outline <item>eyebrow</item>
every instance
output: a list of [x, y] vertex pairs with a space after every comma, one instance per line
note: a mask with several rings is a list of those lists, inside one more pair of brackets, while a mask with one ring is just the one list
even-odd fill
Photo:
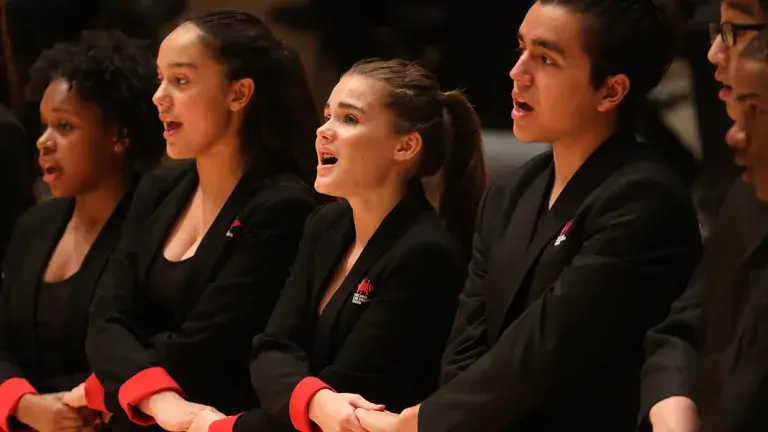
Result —
[[168, 68], [179, 68], [194, 69], [198, 69], [197, 65], [191, 62], [172, 62], [167, 65]]
[[[565, 50], [560, 45], [553, 41], [545, 39], [539, 38], [533, 38], [530, 43], [531, 45], [540, 47], [553, 52], [565, 58]], [[521, 42], [526, 42], [522, 34], [518, 32], [518, 40]]]
[[[363, 114], [367, 114], [363, 108], [348, 102], [339, 102], [338, 105], [341, 108], [349, 109], [357, 111]], [[330, 104], [326, 103], [324, 107], [324, 109], [326, 109], [330, 108]]]
[[723, 2], [726, 7], [742, 13], [751, 17], [755, 17], [755, 12], [750, 6], [745, 4], [738, 1], [730, 0], [726, 0]]

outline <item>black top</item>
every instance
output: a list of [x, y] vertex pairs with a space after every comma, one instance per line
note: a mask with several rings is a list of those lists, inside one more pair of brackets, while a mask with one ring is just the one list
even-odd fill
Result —
[[571, 430], [598, 432], [622, 432], [634, 429], [638, 406], [639, 374], [643, 358], [642, 343], [646, 330], [664, 318], [672, 301], [682, 292], [700, 256], [701, 243], [695, 209], [684, 187], [647, 146], [620, 132], [601, 145], [574, 174], [534, 233], [532, 229], [547, 193], [547, 182], [541, 179], [552, 175], [553, 153], [538, 155], [515, 172], [491, 186], [480, 204], [468, 281], [460, 297], [454, 329], [443, 359], [443, 385], [420, 405], [419, 432], [508, 431], [533, 432]]
[[[38, 365], [40, 373], [45, 376], [53, 376], [59, 373], [63, 363], [62, 359], [67, 353], [67, 341], [64, 337], [66, 333], [62, 323], [66, 322], [66, 311], [64, 306], [74, 288], [76, 274], [64, 280], [57, 282], [42, 282], [37, 297], [36, 326], [36, 342], [38, 347], [45, 347], [39, 350]], [[55, 391], [57, 389], [45, 389], [37, 388], [38, 392]]]
[[184, 285], [190, 269], [192, 258], [179, 261], [169, 261], [160, 250], [149, 274], [147, 284], [148, 295], [146, 308], [141, 312], [145, 314], [146, 331], [150, 336], [174, 327], [174, 316], [183, 303]]
[[[259, 403], [249, 383], [248, 362], [251, 339], [263, 330], [293, 262], [306, 218], [315, 208], [316, 196], [310, 188], [294, 178], [263, 180], [250, 171], [243, 176], [204, 236], [194, 256], [190, 258], [185, 279], [164, 282], [160, 297], [154, 292], [157, 279], [151, 275], [169, 235], [199, 184], [194, 160], [168, 164], [145, 176], [126, 222], [124, 238], [110, 263], [93, 304], [86, 348], [93, 370], [106, 391], [106, 407], [115, 414], [113, 430], [124, 430], [129, 426], [127, 413], [141, 400], [130, 400], [136, 393], [153, 394], [162, 383], [146, 374], [163, 369], [181, 388], [188, 400], [213, 406], [225, 413], [238, 413]], [[146, 311], [153, 308], [163, 310], [163, 329]], [[134, 389], [120, 392], [121, 387]]]
[[54, 199], [34, 207], [20, 217], [13, 234], [3, 266], [4, 281], [0, 297], [0, 383], [12, 378], [26, 378], [40, 393], [66, 391], [82, 383], [91, 371], [84, 350], [89, 308], [97, 283], [119, 238], [123, 222], [130, 206], [134, 190], [133, 186], [121, 200], [87, 252], [78, 271], [65, 281], [49, 284], [42, 282], [42, 277], [53, 253], [69, 222], [74, 208], [74, 199]]
[[441, 220], [424, 196], [420, 185], [414, 183], [407, 194], [382, 222], [341, 284], [318, 317], [318, 308], [330, 281], [355, 238], [352, 210], [346, 202], [329, 204], [320, 209], [308, 220], [298, 256], [289, 280], [264, 333], [254, 339], [250, 368], [252, 382], [262, 402], [263, 411], [250, 411], [239, 418], [234, 428], [244, 431], [272, 431], [288, 429], [298, 421], [288, 415], [291, 398], [299, 399], [297, 385], [308, 377], [317, 377], [339, 392], [356, 393], [395, 412], [416, 404], [436, 389], [439, 383], [439, 362], [455, 311], [457, 295], [464, 281], [466, 267], [457, 241], [446, 231]]

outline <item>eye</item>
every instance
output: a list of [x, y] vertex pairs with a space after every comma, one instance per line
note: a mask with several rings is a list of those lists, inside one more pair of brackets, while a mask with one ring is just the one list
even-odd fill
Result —
[[329, 120], [330, 122], [331, 116], [330, 114], [324, 114], [324, 122], [326, 122], [326, 124]]
[[176, 77], [175, 79], [175, 83], [179, 85], [184, 85], [188, 83], [188, 81], [186, 78], [182, 77]]
[[358, 122], [358, 120], [352, 115], [345, 115], [344, 118], [344, 123], [351, 124], [357, 124]]
[[65, 121], [60, 121], [62, 122], [57, 123], [56, 127], [59, 131], [66, 132], [70, 131], [72, 128], [71, 124]]
[[516, 48], [516, 52], [520, 55], [524, 54], [525, 51], [525, 47], [521, 45]]
[[541, 55], [541, 61], [546, 65], [554, 65], [555, 63], [551, 58], [546, 55]]

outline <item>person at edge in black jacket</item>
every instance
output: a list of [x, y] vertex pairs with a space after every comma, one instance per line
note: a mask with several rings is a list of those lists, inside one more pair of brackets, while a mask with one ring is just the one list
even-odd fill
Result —
[[3, 284], [0, 300], [0, 429], [7, 432], [20, 423], [42, 432], [72, 428], [91, 430], [99, 414], [91, 409], [67, 406], [66, 393], [86, 380], [91, 370], [84, 350], [90, 303], [109, 257], [117, 243], [141, 173], [156, 166], [163, 156], [162, 124], [155, 114], [151, 98], [156, 86], [154, 55], [146, 44], [116, 32], [90, 31], [83, 34], [79, 42], [58, 44], [40, 56], [30, 70], [29, 99], [39, 101], [43, 131], [37, 142], [40, 166], [53, 199], [30, 209], [18, 221], [3, 266]]

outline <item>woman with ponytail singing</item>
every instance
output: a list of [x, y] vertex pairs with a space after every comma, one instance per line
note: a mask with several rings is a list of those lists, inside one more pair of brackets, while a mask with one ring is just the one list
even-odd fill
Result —
[[308, 220], [292, 274], [264, 334], [255, 337], [250, 367], [252, 382], [263, 407], [230, 418], [209, 409], [198, 414], [191, 431], [312, 430], [315, 424], [325, 431], [345, 430], [363, 431], [354, 414], [356, 407], [379, 408], [365, 400], [375, 400], [390, 410], [400, 410], [421, 400], [437, 388], [441, 354], [454, 317], [458, 293], [464, 282], [467, 260], [460, 246], [468, 247], [475, 208], [486, 183], [479, 122], [467, 100], [458, 92], [442, 93], [434, 76], [419, 66], [400, 60], [387, 61], [369, 60], [354, 65], [335, 87], [325, 107], [326, 123], [318, 129], [316, 143], [318, 162], [315, 190], [344, 200], [321, 207]]

